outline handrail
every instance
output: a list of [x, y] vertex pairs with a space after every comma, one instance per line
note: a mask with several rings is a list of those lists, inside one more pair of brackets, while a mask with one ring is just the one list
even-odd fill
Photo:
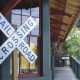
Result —
[[79, 64], [80, 64], [80, 61], [75, 58], [74, 56], [70, 56]]
[[80, 61], [78, 60], [73, 56], [70, 57], [70, 62], [71, 64], [70, 65], [72, 69], [77, 77], [78, 79], [79, 77], [79, 80], [80, 80], [80, 65]]

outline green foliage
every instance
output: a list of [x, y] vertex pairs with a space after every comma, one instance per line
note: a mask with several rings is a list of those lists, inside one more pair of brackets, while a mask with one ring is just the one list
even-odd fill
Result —
[[80, 28], [80, 19], [79, 19], [76, 24], [77, 28]]
[[64, 43], [63, 47], [65, 48], [63, 48], [64, 54], [68, 55], [66, 54], [73, 55], [79, 59], [80, 59], [80, 31], [75, 27], [74, 27], [68, 36], [65, 42]]

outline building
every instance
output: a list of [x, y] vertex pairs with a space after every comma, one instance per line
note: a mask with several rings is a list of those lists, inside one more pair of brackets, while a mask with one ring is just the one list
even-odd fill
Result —
[[[73, 26], [79, 15], [80, 9], [79, 11], [80, 5], [80, 0], [1, 0], [0, 3], [0, 8], [1, 12], [12, 25], [15, 29], [19, 29], [17, 28], [24, 23], [28, 18], [30, 16], [32, 16], [37, 23], [38, 25], [27, 35], [25, 39], [27, 45], [28, 44], [30, 46], [37, 55], [38, 57], [34, 64], [31, 65], [20, 53], [19, 51], [15, 49], [12, 53], [0, 66], [0, 80], [27, 80], [25, 79], [32, 80], [53, 80], [54, 76], [54, 54], [56, 58], [57, 59], [61, 60], [60, 59], [62, 48], [62, 44], [63, 42], [66, 38]], [[7, 37], [2, 33], [4, 32], [0, 31], [1, 35], [0, 34], [1, 43], [0, 41], [1, 46], [7, 39]]]

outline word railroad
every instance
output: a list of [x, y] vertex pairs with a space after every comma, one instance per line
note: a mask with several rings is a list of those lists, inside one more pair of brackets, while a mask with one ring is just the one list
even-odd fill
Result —
[[33, 29], [37, 24], [32, 17], [30, 17], [24, 22], [26, 23], [24, 23], [16, 30], [12, 27], [2, 14], [0, 12], [0, 28], [2, 32], [6, 35], [8, 39], [1, 45], [0, 50], [0, 64], [8, 57], [15, 48], [17, 48], [24, 56], [31, 64], [36, 60], [37, 56], [26, 43], [24, 40], [24, 38], [27, 36], [25, 35], [29, 35], [28, 34], [32, 29], [33, 31]]

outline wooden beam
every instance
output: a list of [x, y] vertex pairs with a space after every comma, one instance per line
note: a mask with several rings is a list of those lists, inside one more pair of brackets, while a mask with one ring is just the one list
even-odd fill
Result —
[[79, 10], [79, 8], [76, 8], [71, 6], [67, 6], [66, 9], [66, 10], [70, 10], [75, 12]]
[[71, 4], [73, 3], [68, 3], [69, 6], [77, 8], [80, 8], [80, 6], [79, 5]]
[[[60, 28], [62, 26], [59, 24], [54, 24], [52, 20], [51, 23], [51, 25], [56, 27], [56, 26]], [[65, 26], [65, 25], [64, 24], [64, 26]]]
[[49, 7], [53, 7], [57, 9], [64, 10], [62, 9], [64, 8], [54, 4], [49, 4], [52, 5]]
[[62, 22], [64, 21], [59, 21], [52, 18], [49, 19], [51, 19], [50, 23], [53, 24], [58, 24], [67, 26], [69, 24]]
[[50, 11], [51, 15], [62, 15], [66, 16], [71, 17], [72, 15], [62, 10], [57, 9], [53, 8], [51, 8]]
[[80, 4], [80, 0], [72, 0], [74, 1], [68, 0], [68, 3], [79, 6]]
[[50, 3], [55, 3], [64, 4], [64, 0], [50, 0]]
[[56, 5], [60, 7], [63, 7], [64, 4], [62, 4], [64, 3], [59, 0], [58, 1], [56, 0], [51, 0], [50, 3], [52, 5]]
[[57, 38], [59, 39], [51, 38], [51, 43], [54, 42], [62, 42], [63, 40], [63, 38]]
[[58, 27], [51, 24], [50, 26], [52, 26], [51, 29], [52, 30], [61, 31], [65, 32], [65, 30], [63, 29], [60, 28], [62, 27]]
[[59, 21], [62, 19], [63, 15], [51, 15], [50, 18], [52, 18], [56, 20], [60, 20]]
[[53, 31], [51, 34], [51, 36], [56, 36], [56, 37], [60, 36], [64, 37], [65, 36], [59, 33], [60, 32]]
[[8, 14], [18, 3], [22, 0], [12, 0], [8, 5], [4, 7], [1, 11], [3, 14]]
[[55, 33], [55, 36], [59, 36], [59, 32], [61, 31], [57, 32], [56, 30], [52, 30], [51, 33], [51, 35], [54, 35]]
[[51, 39], [51, 43], [54, 42], [58, 41], [59, 40], [60, 43], [61, 41], [62, 43], [63, 39], [58, 37], [58, 39], [54, 38], [53, 36]]

